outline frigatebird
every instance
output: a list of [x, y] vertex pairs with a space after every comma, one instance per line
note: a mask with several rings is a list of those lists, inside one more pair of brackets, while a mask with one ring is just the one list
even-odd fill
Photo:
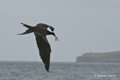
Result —
[[[21, 24], [27, 28], [29, 29], [27, 30], [23, 33], [17, 35], [21, 35], [28, 34], [34, 32], [34, 34], [36, 38], [36, 40], [37, 46], [39, 50], [39, 54], [45, 66], [45, 69], [49, 72], [50, 61], [50, 57], [51, 49], [50, 45], [46, 37], [46, 35], [52, 35], [56, 38], [54, 39], [58, 41], [58, 39], [53, 31], [54, 31], [54, 28], [52, 26], [42, 23], [37, 24], [36, 26], [32, 26], [22, 23]], [[52, 32], [48, 31], [47, 28], [50, 28]]]

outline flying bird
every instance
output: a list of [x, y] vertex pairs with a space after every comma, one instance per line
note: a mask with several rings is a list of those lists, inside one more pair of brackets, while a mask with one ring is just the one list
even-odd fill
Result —
[[[32, 26], [22, 23], [21, 24], [27, 28], [29, 29], [27, 30], [23, 33], [17, 34], [19, 35], [23, 35], [28, 34], [34, 32], [34, 34], [36, 38], [36, 40], [37, 46], [39, 50], [39, 54], [45, 66], [45, 69], [49, 72], [50, 61], [50, 57], [51, 49], [50, 45], [46, 37], [46, 35], [53, 35], [54, 36], [56, 41], [60, 40], [58, 39], [53, 31], [54, 31], [54, 28], [52, 26], [42, 23], [37, 24], [36, 26]], [[47, 28], [50, 28], [51, 30], [52, 31], [48, 31]]]

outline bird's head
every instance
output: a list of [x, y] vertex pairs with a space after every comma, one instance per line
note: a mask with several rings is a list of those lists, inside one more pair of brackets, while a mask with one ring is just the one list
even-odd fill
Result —
[[52, 32], [53, 30], [54, 32], [54, 27], [51, 26], [43, 23], [40, 23], [35, 26], [38, 26], [45, 27], [46, 28], [50, 28]]

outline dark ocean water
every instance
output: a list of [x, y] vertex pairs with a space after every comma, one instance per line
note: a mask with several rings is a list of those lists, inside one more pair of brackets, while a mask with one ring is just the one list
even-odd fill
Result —
[[44, 68], [43, 63], [39, 62], [14, 62], [0, 61], [0, 80], [120, 80], [120, 63], [84, 63], [68, 62], [51, 62], [50, 70], [49, 74]]

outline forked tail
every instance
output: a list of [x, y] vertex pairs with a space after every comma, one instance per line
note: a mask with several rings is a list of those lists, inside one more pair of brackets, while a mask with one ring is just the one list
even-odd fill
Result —
[[20, 23], [24, 25], [22, 26], [24, 26], [29, 29], [24, 32], [17, 35], [22, 35], [32, 33], [34, 29], [34, 27], [28, 25], [23, 23]]

